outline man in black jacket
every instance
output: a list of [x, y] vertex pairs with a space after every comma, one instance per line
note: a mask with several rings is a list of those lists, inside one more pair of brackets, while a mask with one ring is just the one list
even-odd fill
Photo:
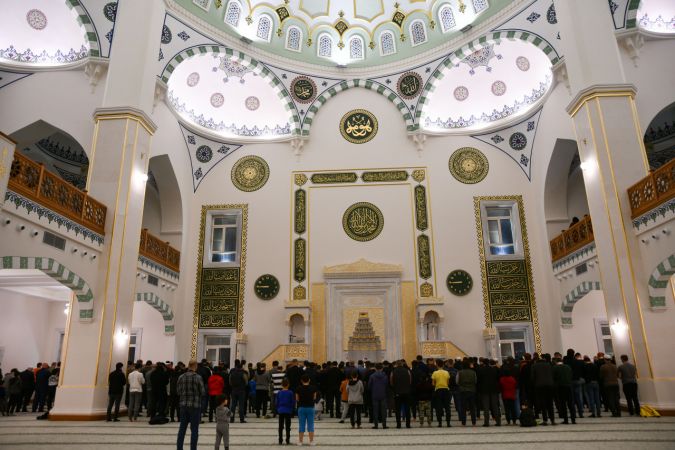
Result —
[[[111, 420], [117, 422], [119, 421], [118, 417], [119, 413], [120, 404], [124, 391], [124, 387], [126, 384], [126, 377], [122, 369], [124, 365], [120, 362], [118, 362], [114, 371], [110, 373], [108, 379], [109, 387], [108, 394], [109, 398], [107, 410], [107, 421], [110, 422]], [[113, 404], [115, 405], [114, 420], [111, 415]]]
[[151, 374], [150, 379], [152, 386], [152, 391], [155, 398], [155, 407], [154, 416], [166, 417], [166, 409], [168, 396], [167, 391], [167, 386], [169, 383], [169, 376], [163, 363], [158, 362], [156, 368]]
[[477, 371], [477, 384], [482, 406], [484, 417], [484, 427], [488, 427], [489, 423], [490, 415], [492, 415], [495, 421], [497, 426], [501, 426], [501, 415], [499, 401], [499, 394], [500, 390], [499, 379], [499, 370], [496, 365], [496, 361], [485, 358]]
[[401, 410], [403, 407], [403, 412], [405, 416], [406, 428], [410, 428], [410, 399], [412, 380], [412, 376], [411, 372], [403, 360], [395, 361], [395, 366], [390, 376], [390, 383], [394, 392], [395, 408], [395, 415], [397, 424], [397, 428], [401, 428]]
[[229, 382], [231, 389], [231, 407], [230, 409], [232, 413], [230, 421], [234, 423], [234, 417], [235, 409], [239, 406], [239, 417], [241, 423], [246, 423], [245, 417], [246, 409], [245, 399], [246, 397], [248, 382], [248, 372], [244, 371], [241, 366], [241, 361], [235, 359], [235, 365], [229, 374]]
[[[21, 391], [22, 401], [22, 405], [21, 412], [27, 412], [27, 407], [31, 400], [32, 395], [35, 388], [35, 373], [32, 368], [28, 368], [20, 374], [22, 390]], [[41, 367], [41, 363], [39, 363]]]

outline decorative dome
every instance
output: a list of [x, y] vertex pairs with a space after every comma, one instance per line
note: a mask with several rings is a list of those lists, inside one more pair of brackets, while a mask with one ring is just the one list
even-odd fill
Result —
[[65, 65], [77, 62], [88, 57], [89, 53], [89, 44], [85, 38], [86, 32], [84, 28], [78, 21], [78, 17], [75, 11], [67, 6], [66, 1], [48, 0], [26, 0], [22, 1], [3, 1], [1, 6], [0, 23], [0, 62], [16, 65], [27, 66], [50, 66]]
[[525, 113], [538, 104], [548, 91], [552, 82], [551, 64], [547, 56], [538, 48], [527, 42], [515, 40], [511, 41], [488, 42], [485, 46], [445, 69], [444, 76], [436, 83], [423, 112], [421, 124], [425, 130], [441, 132], [453, 130], [470, 131], [491, 127]]
[[270, 138], [291, 135], [290, 113], [286, 110], [277, 93], [265, 78], [254, 73], [244, 66], [218, 53], [206, 53], [186, 59], [174, 70], [168, 84], [167, 100], [173, 109], [187, 122], [224, 137]]
[[670, 34], [675, 33], [675, 3], [671, 0], [642, 0], [638, 9], [637, 18], [639, 28], [651, 32], [663, 34]]
[[250, 39], [255, 47], [290, 58], [327, 66], [344, 65], [359, 67], [390, 63], [431, 49], [461, 34], [463, 28], [480, 23], [497, 13], [511, 2], [507, 0], [290, 0], [274, 3], [260, 0], [171, 0], [192, 15], [229, 34]]

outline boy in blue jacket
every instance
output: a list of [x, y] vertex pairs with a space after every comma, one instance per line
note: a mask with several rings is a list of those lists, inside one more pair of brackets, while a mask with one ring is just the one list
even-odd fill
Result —
[[282, 390], [276, 394], [276, 410], [279, 419], [278, 436], [278, 441], [279, 445], [282, 445], [282, 437], [284, 426], [286, 430], [286, 444], [290, 444], [290, 438], [291, 418], [294, 410], [295, 402], [295, 396], [293, 392], [288, 389], [290, 384], [288, 379], [284, 378], [282, 382]]

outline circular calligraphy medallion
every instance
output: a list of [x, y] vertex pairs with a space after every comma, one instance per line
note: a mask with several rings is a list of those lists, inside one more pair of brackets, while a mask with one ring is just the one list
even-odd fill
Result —
[[200, 80], [200, 76], [198, 72], [193, 72], [188, 76], [187, 81], [187, 85], [190, 87], [194, 87], [198, 84]]
[[202, 163], [206, 163], [210, 161], [212, 158], [213, 154], [212, 150], [209, 146], [203, 145], [196, 150], [196, 157], [198, 161]]
[[496, 96], [501, 96], [505, 94], [507, 88], [505, 83], [502, 81], [497, 80], [499, 81], [496, 81], [492, 84], [491, 89], [492, 93]]
[[528, 71], [530, 68], [530, 64], [529, 59], [523, 56], [519, 56], [516, 60], [516, 65], [520, 71]]
[[246, 156], [237, 161], [232, 168], [231, 176], [233, 184], [240, 190], [245, 192], [249, 192], [257, 190], [264, 186], [269, 177], [269, 167], [265, 160], [256, 156]]
[[483, 153], [474, 148], [468, 147], [457, 149], [451, 156], [449, 162], [449, 169], [454, 178], [465, 184], [474, 184], [480, 182], [486, 177], [489, 169], [489, 164], [487, 159]]
[[463, 86], [459, 86], [457, 87], [456, 87], [453, 93], [454, 97], [457, 101], [463, 101], [467, 99], [469, 95], [469, 91], [467, 87]]
[[245, 103], [246, 108], [251, 111], [254, 111], [258, 109], [260, 105], [260, 101], [258, 97], [252, 96], [250, 96], [246, 98]]
[[365, 143], [373, 139], [377, 133], [378, 129], [378, 122], [374, 115], [368, 111], [363, 109], [356, 109], [345, 114], [340, 121], [340, 131], [343, 137], [348, 141], [352, 143], [359, 144]]
[[46, 28], [48, 21], [46, 15], [41, 11], [37, 9], [32, 9], [27, 12], [26, 19], [30, 27], [36, 30], [42, 30]]
[[420, 93], [422, 85], [422, 77], [418, 73], [414, 72], [407, 72], [401, 75], [397, 83], [397, 87], [398, 93], [402, 98], [407, 99], [414, 99]]
[[509, 144], [511, 148], [518, 151], [522, 150], [526, 147], [527, 143], [527, 138], [523, 133], [519, 132], [515, 132], [510, 136], [509, 140]]
[[210, 101], [211, 105], [215, 108], [217, 108], [221, 107], [224, 103], [224, 96], [220, 93], [215, 93], [211, 95]]
[[352, 205], [344, 212], [342, 222], [344, 231], [349, 237], [357, 241], [364, 242], [369, 241], [375, 238], [381, 233], [384, 223], [384, 218], [382, 213], [378, 207], [368, 202], [360, 202]]
[[291, 82], [290, 89], [292, 97], [299, 103], [311, 103], [314, 99], [316, 95], [317, 90], [316, 85], [312, 79], [306, 76], [298, 76]]

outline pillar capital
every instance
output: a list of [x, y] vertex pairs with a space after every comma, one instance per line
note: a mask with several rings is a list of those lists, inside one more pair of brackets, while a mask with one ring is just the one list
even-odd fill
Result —
[[129, 106], [120, 106], [118, 107], [99, 107], [94, 112], [94, 118], [96, 122], [103, 120], [128, 119], [137, 121], [147, 130], [150, 135], [154, 135], [154, 133], [157, 129], [157, 126], [147, 113], [140, 109]]
[[574, 117], [584, 104], [590, 100], [603, 97], [629, 97], [634, 98], [637, 93], [636, 87], [632, 84], [595, 84], [583, 89], [578, 92], [566, 108], [566, 110], [571, 117]]

